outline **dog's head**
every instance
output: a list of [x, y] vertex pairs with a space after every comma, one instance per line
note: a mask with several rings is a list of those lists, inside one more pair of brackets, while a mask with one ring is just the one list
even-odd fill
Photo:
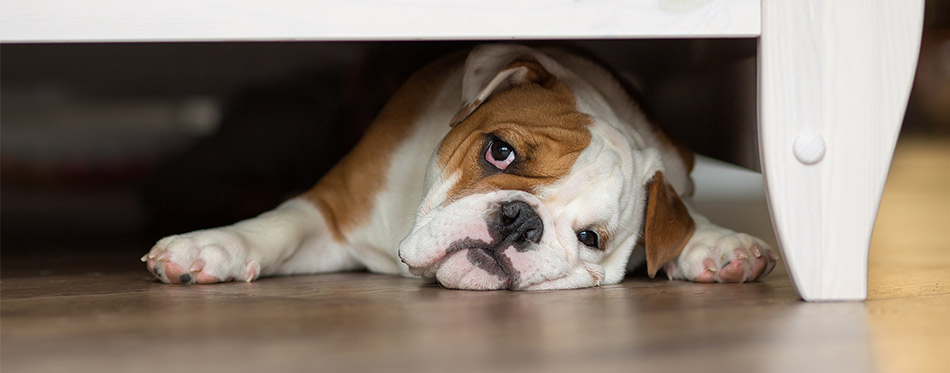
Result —
[[621, 281], [631, 252], [638, 244], [645, 246], [650, 275], [680, 252], [694, 225], [676, 192], [664, 181], [659, 151], [643, 144], [629, 125], [621, 122], [595, 88], [549, 57], [527, 47], [494, 45], [475, 49], [466, 61], [462, 90], [462, 107], [448, 125], [453, 126], [436, 151], [427, 169], [426, 192], [418, 211], [414, 228], [400, 245], [399, 256], [412, 273], [439, 281], [445, 287], [467, 289], [553, 289], [586, 287]]

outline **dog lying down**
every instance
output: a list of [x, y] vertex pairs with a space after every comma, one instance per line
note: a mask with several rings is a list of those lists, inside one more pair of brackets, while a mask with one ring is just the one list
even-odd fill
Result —
[[628, 270], [645, 264], [651, 278], [662, 268], [668, 278], [702, 282], [747, 282], [767, 276], [776, 263], [776, 254], [760, 239], [717, 226], [691, 208], [693, 153], [671, 140], [647, 118], [616, 77], [599, 64], [562, 50], [498, 44], [476, 47], [468, 53], [446, 56], [415, 73], [387, 103], [356, 147], [307, 192], [259, 216], [228, 226], [171, 236], [160, 240], [143, 259], [156, 278], [165, 283], [216, 283], [236, 280], [251, 281], [263, 276], [323, 273], [359, 269], [431, 279], [448, 288], [533, 290], [578, 288], [618, 283]]

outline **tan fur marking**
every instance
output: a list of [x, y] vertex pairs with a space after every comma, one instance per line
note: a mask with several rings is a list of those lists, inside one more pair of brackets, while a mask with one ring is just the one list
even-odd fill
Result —
[[453, 55], [434, 62], [411, 76], [384, 107], [367, 130], [360, 142], [311, 189], [302, 196], [315, 204], [324, 215], [335, 240], [343, 243], [346, 234], [367, 220], [374, 206], [375, 198], [384, 185], [392, 154], [410, 133], [418, 118], [429, 105], [450, 72], [464, 62], [464, 55]]
[[688, 210], [672, 187], [664, 181], [662, 172], [657, 171], [648, 185], [648, 196], [644, 232], [648, 274], [652, 279], [659, 269], [678, 255], [693, 234], [695, 224], [689, 214]]
[[[496, 79], [502, 76], [507, 76], [508, 83], [519, 84], [531, 82], [545, 87], [552, 75], [532, 56], [528, 54], [523, 54], [510, 63], [503, 71], [496, 75]], [[468, 118], [468, 116], [478, 109], [483, 102], [483, 98], [475, 98], [473, 101], [464, 103], [458, 112], [453, 117], [450, 122], [450, 126], [454, 126]], [[499, 86], [506, 87], [505, 83], [493, 80], [485, 87], [481, 87], [486, 91], [480, 92], [489, 95], [496, 89], [500, 90]], [[524, 68], [521, 73], [523, 75], [513, 77], [509, 74], [504, 73], [517, 74], [521, 68]], [[473, 69], [477, 75], [484, 69], [480, 68]]]
[[477, 99], [473, 102], [463, 106], [453, 117], [450, 121], [450, 126], [453, 127], [467, 118], [469, 114], [473, 112], [477, 107], [481, 106], [482, 102]]
[[[575, 97], [568, 87], [552, 76], [543, 86], [531, 83], [521, 84], [491, 96], [464, 121], [455, 126], [444, 139], [438, 150], [438, 161], [447, 176], [459, 172], [460, 178], [449, 192], [449, 202], [468, 195], [496, 190], [518, 190], [533, 192], [540, 186], [554, 183], [568, 173], [579, 155], [589, 144], [591, 136], [587, 127], [591, 122], [590, 118], [576, 110]], [[489, 134], [494, 134], [515, 148], [516, 160], [506, 172], [493, 172], [484, 165], [485, 137]]]
[[518, 57], [510, 64], [505, 69], [513, 69], [521, 67], [526, 67], [525, 75], [522, 78], [522, 80], [533, 82], [542, 86], [547, 86], [548, 81], [553, 77], [532, 55], [525, 54]]

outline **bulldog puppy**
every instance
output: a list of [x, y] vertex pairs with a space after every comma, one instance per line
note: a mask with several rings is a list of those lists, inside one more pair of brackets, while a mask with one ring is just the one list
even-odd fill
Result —
[[628, 269], [645, 264], [651, 278], [662, 268], [668, 278], [702, 282], [746, 282], [766, 276], [777, 262], [774, 252], [759, 239], [714, 225], [690, 207], [692, 152], [674, 143], [647, 118], [616, 76], [599, 64], [562, 50], [495, 44], [440, 59], [414, 74], [383, 109], [358, 145], [309, 191], [257, 217], [223, 227], [171, 236], [160, 240], [142, 259], [156, 278], [165, 283], [213, 283], [236, 280], [251, 281], [263, 276], [321, 273], [361, 269], [431, 279], [448, 288], [533, 290], [580, 288], [620, 282]]

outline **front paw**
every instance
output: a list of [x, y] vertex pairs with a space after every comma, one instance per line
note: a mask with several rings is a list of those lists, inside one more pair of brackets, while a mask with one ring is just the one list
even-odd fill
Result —
[[773, 270], [777, 261], [777, 254], [766, 244], [761, 240], [747, 234], [737, 233], [723, 229], [697, 230], [684, 248], [680, 255], [663, 268], [671, 279], [680, 279], [698, 282], [742, 283], [748, 281], [753, 281], [763, 278]]
[[162, 239], [141, 259], [147, 263], [148, 270], [159, 280], [165, 283], [196, 283], [203, 284], [234, 281], [232, 280], [252, 281], [260, 275], [260, 266], [257, 262], [248, 258], [247, 245], [239, 235], [224, 228], [220, 228], [170, 236]]

